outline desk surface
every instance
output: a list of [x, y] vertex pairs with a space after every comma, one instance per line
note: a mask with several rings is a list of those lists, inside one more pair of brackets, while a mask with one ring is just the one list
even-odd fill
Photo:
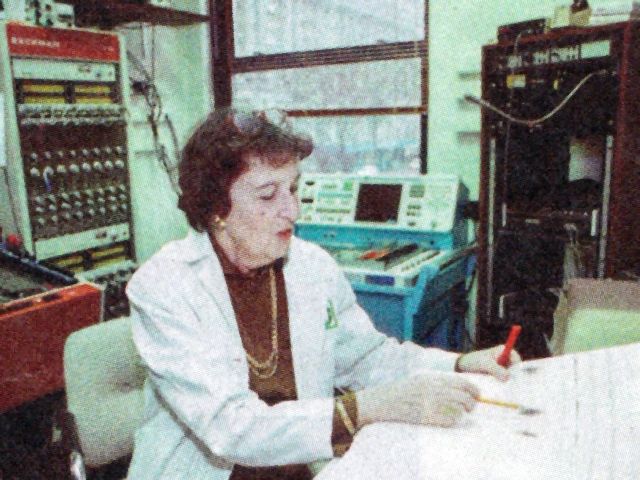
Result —
[[351, 448], [342, 459], [332, 460], [315, 480], [363, 479], [428, 480], [460, 478], [466, 480], [535, 479], [584, 480], [630, 480], [640, 478], [640, 344], [633, 345], [527, 362], [515, 367], [510, 380], [503, 384], [490, 378], [470, 375], [470, 379], [479, 385], [484, 395], [540, 409], [542, 413], [535, 416], [524, 416], [514, 410], [481, 404], [458, 426], [450, 429], [387, 423], [367, 426], [358, 433]]

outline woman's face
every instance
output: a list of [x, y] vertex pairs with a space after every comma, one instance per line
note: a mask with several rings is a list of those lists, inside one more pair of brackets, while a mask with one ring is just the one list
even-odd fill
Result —
[[257, 156], [248, 156], [248, 169], [239, 176], [231, 186], [229, 194], [231, 205], [230, 212], [224, 220], [226, 224], [225, 228], [213, 230], [216, 240], [230, 260], [243, 272], [266, 265], [284, 256], [287, 252], [293, 232], [294, 224], [299, 212], [297, 193], [297, 182], [299, 175], [297, 158], [288, 154], [282, 154], [291, 157], [283, 166], [275, 168], [265, 163]]

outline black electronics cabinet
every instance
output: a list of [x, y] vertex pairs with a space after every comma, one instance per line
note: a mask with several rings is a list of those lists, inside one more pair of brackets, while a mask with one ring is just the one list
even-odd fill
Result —
[[545, 339], [551, 335], [558, 290], [569, 277], [638, 278], [640, 264], [640, 21], [588, 28], [568, 28], [501, 42], [483, 47], [482, 72], [482, 94], [486, 103], [482, 111], [481, 174], [477, 318], [476, 341], [478, 347], [487, 347], [504, 341], [511, 325], [517, 323], [524, 327], [517, 347], [525, 358], [536, 358], [548, 355]]

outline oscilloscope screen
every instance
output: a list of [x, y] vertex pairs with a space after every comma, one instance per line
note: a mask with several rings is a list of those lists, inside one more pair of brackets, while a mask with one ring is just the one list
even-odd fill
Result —
[[402, 190], [402, 185], [398, 184], [361, 184], [358, 194], [355, 215], [355, 221], [383, 223], [397, 223]]

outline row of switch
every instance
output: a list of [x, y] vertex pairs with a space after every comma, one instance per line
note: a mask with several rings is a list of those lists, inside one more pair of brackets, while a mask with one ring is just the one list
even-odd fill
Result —
[[126, 220], [129, 209], [129, 200], [126, 184], [119, 184], [80, 191], [64, 192], [57, 195], [52, 194], [38, 195], [32, 198], [32, 211], [34, 215], [34, 227], [50, 227], [72, 222], [76, 225], [71, 228], [76, 231], [95, 226], [95, 224], [105, 225]]
[[89, 186], [101, 181], [117, 178], [127, 178], [125, 148], [118, 146], [113, 148], [109, 147], [74, 150], [58, 150], [54, 152], [47, 151], [38, 153], [32, 152], [27, 158], [30, 165], [26, 173], [34, 182], [42, 181], [44, 189], [49, 192], [56, 187], [55, 182], [60, 181], [64, 182], [67, 177], [75, 184], [79, 181]]
[[25, 158], [32, 164], [37, 164], [41, 162], [49, 163], [52, 161], [62, 162], [67, 161], [87, 160], [93, 158], [109, 158], [116, 157], [122, 159], [125, 155], [126, 151], [124, 147], [120, 146], [111, 147], [110, 146], [100, 147], [64, 150], [58, 150], [54, 152], [46, 151], [40, 153], [36, 152], [31, 153]]
[[[68, 222], [75, 221], [82, 222], [97, 219], [109, 220], [106, 224], [114, 223], [115, 220], [120, 220], [120, 215], [116, 219], [114, 216], [118, 214], [122, 214], [126, 215], [128, 211], [128, 204], [123, 204], [117, 205], [113, 204], [106, 207], [102, 206], [95, 209], [91, 208], [84, 211], [77, 210], [72, 212], [70, 211], [65, 211], [61, 213], [48, 216], [37, 216], [34, 220], [34, 224], [44, 228], [47, 224], [56, 225], [60, 222]], [[105, 217], [109, 214], [109, 218]]]
[[123, 118], [126, 110], [122, 105], [94, 105], [80, 106], [77, 104], [59, 104], [55, 106], [38, 104], [21, 104], [18, 107], [19, 118], [24, 119], [73, 118], [79, 119], [100, 118]]
[[109, 227], [107, 226], [128, 222], [128, 206], [122, 205], [120, 206], [100, 207], [94, 211], [94, 216], [90, 216], [82, 212], [61, 212], [63, 213], [47, 216], [35, 216], [32, 223], [34, 239], [50, 238], [72, 233], [77, 233], [96, 228]]
[[55, 211], [59, 208], [65, 209], [64, 205], [68, 205], [72, 204], [76, 207], [81, 207], [84, 205], [92, 207], [97, 204], [104, 204], [108, 202], [126, 201], [128, 197], [127, 194], [127, 187], [124, 183], [119, 185], [110, 185], [104, 188], [100, 187], [93, 189], [86, 189], [82, 191], [64, 192], [57, 195], [51, 194], [34, 196], [32, 202], [35, 208], [45, 208], [51, 211]]
[[108, 116], [110, 117], [92, 118], [70, 118], [62, 117], [40, 118], [21, 118], [19, 121], [20, 126], [23, 127], [47, 125], [52, 126], [71, 126], [94, 125], [104, 126], [123, 125], [126, 123], [124, 117], [116, 116]]
[[116, 124], [126, 124], [126, 119], [125, 114], [126, 110], [122, 105], [102, 105], [80, 106], [76, 104], [59, 104], [54, 106], [37, 104], [21, 104], [18, 108], [18, 118], [20, 126], [26, 127], [37, 125], [51, 125], [70, 126], [93, 125], [109, 126]]
[[108, 173], [116, 169], [124, 170], [125, 166], [125, 162], [119, 159], [115, 161], [108, 160], [101, 162], [97, 160], [90, 163], [86, 162], [79, 164], [72, 163], [68, 165], [60, 164], [55, 167], [55, 171], [51, 165], [46, 166], [41, 170], [37, 167], [32, 167], [29, 171], [29, 175], [34, 179], [43, 178], [50, 179], [55, 175], [75, 175], [81, 172], [88, 174], [93, 172], [102, 173]]

